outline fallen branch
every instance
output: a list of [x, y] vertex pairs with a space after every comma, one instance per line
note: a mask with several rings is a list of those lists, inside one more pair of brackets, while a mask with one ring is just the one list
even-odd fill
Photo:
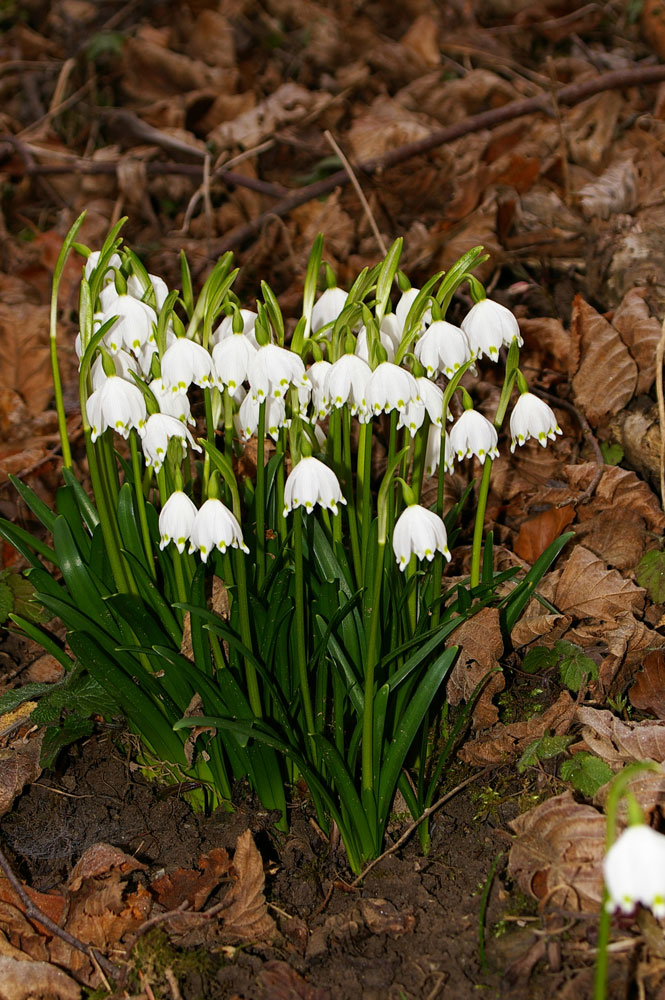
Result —
[[[665, 81], [665, 65], [659, 64], [638, 67], [634, 69], [612, 71], [582, 82], [564, 86], [553, 92], [511, 102], [501, 107], [477, 114], [455, 124], [436, 130], [423, 139], [403, 145], [380, 156], [354, 165], [355, 173], [374, 174], [451, 142], [465, 135], [537, 112], [553, 115], [557, 105], [571, 106], [604, 91]], [[344, 186], [350, 182], [350, 176], [344, 168], [327, 177], [285, 197], [268, 211], [210, 244], [211, 255], [215, 257], [243, 245], [259, 231], [267, 219], [274, 216], [283, 217], [299, 206], [329, 193], [336, 188]]]

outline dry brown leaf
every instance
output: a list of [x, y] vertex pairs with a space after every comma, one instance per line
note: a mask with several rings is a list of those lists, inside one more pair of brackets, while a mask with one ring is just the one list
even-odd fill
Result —
[[129, 97], [143, 105], [179, 94], [210, 88], [220, 91], [233, 89], [237, 74], [236, 69], [222, 69], [217, 66], [210, 66], [200, 60], [194, 60], [183, 54], [175, 52], [147, 36], [149, 32], [144, 32], [144, 36], [126, 37], [123, 46], [122, 67], [119, 71], [123, 89]]
[[475, 728], [483, 728], [493, 725], [498, 719], [498, 709], [492, 702], [494, 695], [505, 688], [505, 677], [499, 668], [499, 657], [504, 653], [498, 609], [485, 608], [461, 624], [452, 635], [451, 642], [460, 647], [460, 652], [446, 685], [447, 700], [453, 705], [470, 700], [478, 684], [493, 670], [498, 670], [488, 678], [474, 706], [473, 723]]
[[568, 691], [563, 691], [556, 702], [541, 714], [534, 715], [528, 721], [509, 724], [498, 723], [476, 739], [467, 741], [458, 753], [459, 758], [475, 766], [482, 766], [509, 761], [525, 750], [531, 743], [545, 735], [566, 735], [574, 717], [576, 705]]
[[[645, 814], [648, 823], [651, 814], [658, 810], [662, 813], [665, 802], [665, 773], [662, 769], [658, 771], [643, 771], [634, 776], [628, 783], [626, 790], [632, 794]], [[604, 809], [612, 786], [609, 782], [601, 787], [594, 797], [593, 804]], [[618, 819], [622, 822], [628, 822], [628, 802], [626, 796], [622, 796], [617, 808]]]
[[[637, 366], [616, 330], [578, 294], [574, 299], [571, 326], [572, 347], [571, 354], [571, 371], [573, 392], [575, 402], [593, 425], [598, 426], [610, 416], [624, 408], [634, 395], [637, 383]], [[574, 368], [574, 356], [579, 356], [579, 366]]]
[[638, 367], [638, 378], [636, 388], [636, 394], [648, 392], [653, 384], [656, 370], [655, 360], [656, 348], [661, 334], [661, 324], [657, 318], [652, 315], [645, 299], [647, 288], [631, 288], [626, 294], [614, 313], [612, 324], [619, 332], [622, 339], [628, 348]]
[[640, 613], [644, 605], [645, 591], [622, 577], [616, 570], [608, 570], [603, 562], [592, 552], [580, 545], [573, 547], [571, 555], [562, 572], [556, 589], [554, 602], [560, 611], [580, 618], [593, 617], [613, 620], [615, 616], [629, 610]]
[[570, 505], [562, 508], [552, 507], [523, 522], [514, 543], [514, 549], [517, 555], [532, 565], [545, 550], [575, 518], [575, 509]]
[[[520, 620], [511, 632], [511, 640], [514, 648], [519, 648], [537, 639], [547, 637], [548, 645], [560, 638], [567, 631], [572, 619], [568, 616], [557, 614], [539, 614], [529, 617], [527, 612]], [[542, 610], [542, 606], [538, 603], [538, 609]]]
[[392, 98], [382, 96], [375, 99], [369, 108], [362, 106], [362, 111], [354, 120], [346, 139], [355, 159], [361, 161], [377, 157], [398, 146], [424, 138], [431, 133], [432, 122], [424, 116], [407, 110]]
[[[599, 509], [617, 507], [638, 513], [653, 531], [662, 531], [665, 527], [665, 517], [658, 499], [648, 484], [640, 480], [633, 471], [616, 466], [605, 466], [591, 502], [580, 509], [577, 513], [581, 520], [592, 515]], [[565, 467], [565, 474], [573, 490], [583, 491], [591, 482], [597, 470], [595, 462], [579, 465], [569, 465]]]
[[611, 566], [622, 571], [634, 570], [643, 555], [646, 538], [645, 522], [637, 511], [624, 507], [617, 506], [597, 513], [590, 518], [585, 518], [582, 524], [576, 527], [576, 542], [581, 543]]
[[524, 892], [542, 901], [546, 900], [553, 906], [576, 910], [597, 911], [601, 903], [603, 883], [601, 864], [605, 851], [605, 817], [593, 807], [576, 803], [571, 792], [550, 799], [509, 823], [517, 837], [510, 851], [508, 870]]
[[565, 329], [560, 319], [552, 317], [540, 317], [536, 318], [519, 318], [520, 331], [530, 356], [542, 359], [539, 365], [553, 370], [567, 372], [571, 338], [570, 332]]
[[241, 114], [232, 121], [222, 122], [209, 134], [208, 139], [224, 149], [239, 146], [245, 149], [254, 147], [279, 129], [297, 122], [306, 116], [322, 109], [329, 100], [329, 95], [308, 90], [295, 82], [290, 81], [284, 83], [255, 107]]
[[329, 990], [311, 985], [285, 961], [271, 960], [263, 964], [257, 978], [261, 991], [261, 1000], [331, 1000], [331, 995]]
[[214, 848], [207, 854], [201, 856], [197, 863], [196, 869], [178, 869], [152, 881], [150, 888], [158, 903], [167, 910], [175, 910], [186, 900], [194, 910], [200, 910], [212, 891], [229, 875], [231, 864], [228, 853], [222, 848]]
[[45, 305], [35, 305], [26, 300], [9, 305], [5, 302], [0, 302], [0, 366], [4, 386], [18, 392], [32, 415], [40, 414], [47, 406], [53, 395], [49, 349], [49, 307]]
[[234, 68], [236, 60], [233, 28], [228, 19], [216, 10], [204, 9], [199, 12], [188, 40], [187, 51], [189, 56], [195, 59], [200, 59], [211, 65], [226, 68]]
[[0, 1000], [53, 1000], [80, 1000], [81, 992], [79, 985], [64, 972], [52, 965], [40, 961], [18, 960], [14, 958], [0, 955]]
[[615, 132], [619, 115], [623, 107], [623, 98], [618, 91], [608, 90], [584, 101], [571, 109], [567, 116], [566, 125], [566, 134], [570, 157], [576, 163], [597, 171], [606, 160], [608, 152], [615, 140]]
[[610, 164], [601, 175], [583, 186], [576, 195], [585, 219], [596, 217], [607, 219], [610, 215], [618, 213], [629, 213], [636, 207], [638, 198], [637, 186], [638, 176], [633, 160], [624, 156], [618, 162]]
[[662, 0], [645, 0], [641, 7], [640, 20], [640, 26], [642, 35], [646, 42], [660, 58], [665, 59], [665, 15]]
[[76, 864], [67, 881], [66, 888], [71, 892], [77, 892], [85, 879], [90, 879], [109, 874], [114, 871], [124, 875], [132, 871], [145, 870], [146, 866], [133, 857], [106, 843], [100, 842], [87, 849]]
[[238, 941], [261, 940], [271, 940], [276, 932], [276, 925], [268, 913], [264, 892], [265, 879], [262, 860], [254, 842], [251, 831], [247, 830], [238, 837], [232, 865], [237, 875], [237, 880], [230, 888], [224, 899], [225, 906], [220, 915], [223, 920], [221, 935], [225, 940]]
[[636, 708], [654, 715], [660, 719], [665, 719], [665, 653], [661, 650], [654, 650], [645, 656], [641, 670], [636, 675], [635, 682], [630, 689], [629, 696], [632, 705]]
[[660, 763], [665, 762], [665, 721], [624, 722], [607, 710], [600, 710], [581, 705], [577, 711], [577, 720], [583, 725], [582, 734], [585, 743], [596, 755], [601, 757], [611, 765], [623, 764], [628, 761], [650, 760]]
[[395, 938], [411, 931], [415, 926], [415, 918], [411, 912], [399, 911], [393, 903], [385, 899], [379, 898], [364, 898], [359, 901], [359, 908], [366, 925], [373, 934], [388, 934]]
[[11, 808], [16, 796], [20, 794], [26, 784], [36, 780], [41, 773], [42, 769], [39, 763], [43, 738], [43, 732], [39, 732], [27, 741], [21, 740], [0, 751], [0, 817], [8, 812]]

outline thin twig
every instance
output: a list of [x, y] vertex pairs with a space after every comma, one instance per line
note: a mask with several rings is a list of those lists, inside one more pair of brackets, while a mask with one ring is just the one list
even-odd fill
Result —
[[375, 219], [366, 197], [360, 185], [348, 159], [345, 155], [329, 130], [325, 130], [324, 134], [326, 139], [341, 161], [349, 177], [351, 183], [361, 203], [363, 209], [367, 217], [380, 250], [383, 256], [387, 256], [388, 249], [384, 240], [379, 230]]
[[656, 352], [656, 387], [658, 406], [660, 430], [660, 483], [661, 505], [665, 511], [665, 396], [663, 386], [663, 361], [665, 353], [665, 319], [661, 329], [661, 333]]
[[[357, 165], [358, 172], [373, 174], [429, 152], [465, 135], [494, 127], [498, 124], [538, 112], [552, 115], [552, 93], [544, 93], [535, 97], [517, 100], [434, 131], [425, 138], [393, 149], [384, 154]], [[555, 94], [559, 105], [572, 106], [602, 91], [665, 81], [665, 65], [659, 64], [638, 67], [630, 70], [616, 70], [560, 88]], [[343, 169], [286, 197], [271, 209], [270, 214], [284, 216], [296, 208], [350, 182], [349, 174]], [[225, 236], [213, 242], [211, 255], [218, 256], [227, 250], [240, 247], [256, 235], [266, 219], [263, 213], [243, 226], [238, 227]]]
[[85, 955], [111, 978], [117, 980], [121, 974], [121, 970], [93, 947], [81, 941], [56, 923], [35, 904], [11, 868], [7, 859], [0, 848], [0, 866], [12, 888], [23, 904], [25, 910], [25, 914], [28, 919], [37, 921], [51, 933]]
[[364, 870], [350, 885], [351, 889], [357, 887], [366, 877], [369, 872], [381, 861], [398, 850], [411, 836], [420, 824], [471, 783], [486, 776], [495, 769], [495, 765], [487, 767], [466, 779], [444, 795], [431, 806], [424, 810], [422, 814], [408, 826], [405, 831], [395, 843], [378, 857], [369, 863]]

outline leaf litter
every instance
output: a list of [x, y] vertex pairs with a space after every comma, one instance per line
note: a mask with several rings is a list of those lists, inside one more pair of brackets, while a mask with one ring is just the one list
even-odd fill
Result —
[[[255, 839], [227, 817], [225, 841], [178, 858], [181, 838], [158, 839], [168, 809], [181, 825], [193, 823], [182, 802], [144, 798], [145, 819], [128, 831], [106, 806], [95, 805], [100, 837], [83, 830], [66, 795], [103, 796], [103, 780], [90, 791], [71, 760], [75, 783], [40, 792], [39, 735], [13, 719], [0, 755], [1, 830], [45, 912], [113, 955], [154, 915], [189, 907], [164, 924], [186, 947], [231, 948], [233, 960], [216, 974], [227, 994], [300, 997], [390, 995], [403, 983], [411, 996], [434, 996], [446, 986], [462, 997], [469, 982], [449, 941], [467, 935], [466, 968], [483, 984], [474, 938], [479, 909], [445, 874], [468, 868], [482, 882], [511, 820], [510, 861], [493, 886], [485, 925], [499, 924], [514, 905], [510, 878], [547, 913], [598, 909], [604, 819], [602, 777], [636, 759], [663, 761], [662, 511], [653, 488], [659, 476], [660, 430], [654, 403], [655, 355], [664, 303], [662, 96], [655, 85], [615, 86], [556, 112], [500, 121], [502, 108], [610, 69], [627, 73], [664, 51], [658, 4], [644, 3], [637, 24], [621, 9], [609, 28], [594, 5], [562, 11], [561, 5], [407, 3], [396, 12], [289, 0], [181, 5], [167, 16], [159, 8], [138, 20], [130, 7], [52, 1], [28, 6], [24, 21], [2, 10], [0, 156], [2, 182], [0, 270], [0, 512], [31, 531], [35, 523], [7, 486], [9, 473], [20, 474], [49, 502], [58, 482], [57, 429], [51, 403], [47, 320], [50, 275], [63, 231], [84, 206], [89, 210], [81, 238], [94, 246], [117, 215], [129, 211], [128, 237], [142, 247], [148, 267], [177, 281], [177, 251], [183, 244], [201, 275], [224, 242], [239, 250], [250, 288], [258, 275], [270, 280], [286, 313], [294, 307], [308, 248], [321, 227], [340, 283], [377, 256], [373, 234], [349, 186], [281, 214], [280, 198], [334, 168], [323, 132], [329, 128], [353, 163], [380, 158], [443, 127], [489, 112], [488, 121], [421, 154], [359, 177], [385, 240], [407, 233], [405, 267], [415, 281], [479, 242], [493, 254], [482, 276], [519, 316], [530, 380], [554, 402], [566, 438], [544, 452], [534, 443], [498, 461], [487, 513], [495, 529], [497, 568], [526, 567], [568, 526], [576, 533], [508, 638], [490, 613], [458, 629], [463, 652], [447, 684], [452, 709], [467, 703], [481, 679], [493, 670], [473, 708], [472, 731], [458, 752], [460, 775], [492, 763], [498, 778], [477, 793], [494, 824], [477, 825], [469, 798], [435, 821], [433, 852], [387, 859], [359, 898], [340, 889], [341, 860], [304, 821], [283, 845], [266, 836], [270, 821], [252, 811]], [[89, 957], [46, 937], [3, 889], [0, 991], [22, 998], [29, 965], [35, 993], [79, 996], [71, 973], [94, 980]], [[516, 947], [504, 970], [512, 985], [530, 995], [583, 977], [591, 958], [562, 941], [564, 964], [541, 941], [508, 935]], [[575, 685], [555, 668], [525, 672], [524, 659], [534, 647], [551, 650], [563, 640], [596, 666]], [[27, 679], [25, 649], [6, 636], [0, 645], [3, 691]], [[440, 935], [438, 959], [424, 932], [432, 906], [443, 922], [441, 898], [456, 899], [455, 936]], [[654, 826], [660, 823], [665, 801], [661, 778], [648, 774], [635, 792]], [[72, 437], [77, 425], [76, 358], [65, 345], [62, 360]], [[79, 267], [66, 272], [61, 344], [74, 342], [68, 315]], [[60, 831], [21, 820], [37, 800]], [[489, 375], [475, 390], [489, 401], [498, 392]], [[647, 988], [651, 952], [637, 944]], [[486, 840], [473, 864], [470, 833]], [[16, 555], [4, 547], [0, 569], [15, 565]], [[219, 899], [225, 905], [213, 919], [200, 916]], [[204, 188], [204, 157], [211, 156], [209, 186]], [[371, 960], [381, 939], [383, 971]], [[548, 965], [546, 988], [536, 966], [542, 959]], [[450, 573], [467, 572], [463, 554]], [[451, 499], [466, 483], [454, 478]]]

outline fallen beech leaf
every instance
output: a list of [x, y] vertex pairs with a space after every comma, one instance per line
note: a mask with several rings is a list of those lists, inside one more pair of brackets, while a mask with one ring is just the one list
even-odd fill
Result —
[[10, 957], [0, 956], [0, 1000], [49, 1000], [80, 1000], [81, 990], [78, 984], [61, 970], [45, 962], [28, 960], [22, 961]]
[[229, 873], [231, 866], [230, 857], [224, 848], [214, 848], [207, 854], [200, 857], [195, 870], [189, 869], [178, 869], [152, 881], [150, 888], [158, 903], [167, 910], [177, 909], [186, 899], [194, 910], [200, 910], [211, 893]]
[[512, 821], [510, 825], [516, 835], [510, 854], [508, 870], [525, 893], [558, 907], [580, 910], [597, 910], [601, 902], [603, 885], [601, 864], [605, 849], [605, 817], [591, 806], [578, 804], [569, 791], [562, 795], [552, 798]]
[[42, 412], [47, 406], [53, 395], [50, 363], [48, 325], [49, 307], [45, 305], [34, 305], [26, 300], [15, 304], [0, 303], [0, 367], [2, 371], [4, 385], [17, 391], [33, 416]]
[[629, 695], [632, 705], [636, 708], [654, 715], [660, 719], [665, 719], [665, 653], [661, 650], [656, 650], [647, 654], [643, 663], [642, 670], [637, 673], [635, 682], [630, 689]]
[[146, 866], [133, 857], [106, 843], [100, 842], [87, 849], [77, 863], [72, 871], [66, 884], [66, 888], [71, 892], [78, 892], [84, 880], [106, 875], [114, 871], [124, 874], [138, 870], [145, 870]]
[[649, 392], [655, 378], [654, 358], [661, 331], [661, 323], [650, 311], [645, 299], [647, 288], [630, 288], [615, 311], [611, 324], [619, 331], [620, 335], [638, 366], [638, 378], [636, 388], [636, 394]]
[[[659, 815], [665, 800], [665, 773], [662, 768], [658, 771], [643, 771], [634, 776], [627, 785], [627, 791], [632, 794], [645, 814], [648, 823], [650, 815], [658, 810]], [[610, 789], [610, 785], [603, 785], [594, 796], [593, 804], [604, 809]], [[617, 816], [621, 822], [628, 822], [628, 799], [623, 795], [617, 808]]]
[[665, 721], [624, 722], [607, 710], [600, 710], [581, 705], [577, 711], [577, 720], [583, 725], [582, 736], [587, 746], [595, 753], [611, 764], [622, 764], [629, 761], [650, 760], [660, 763], [665, 762]]
[[261, 994], [262, 1000], [331, 1000], [331, 994], [327, 989], [312, 986], [290, 966], [287, 962], [272, 960], [265, 963], [258, 974], [258, 982], [262, 990]]
[[268, 913], [264, 892], [265, 879], [262, 860], [252, 837], [251, 831], [247, 830], [238, 837], [233, 860], [233, 867], [237, 874], [237, 880], [230, 888], [224, 899], [225, 906], [220, 915], [223, 920], [221, 934], [224, 939], [244, 941], [253, 940], [271, 940], [276, 932], [276, 925]]
[[638, 512], [624, 507], [617, 506], [599, 512], [576, 527], [576, 541], [581, 543], [604, 561], [614, 568], [625, 571], [634, 569], [642, 556], [646, 539], [645, 523]]
[[563, 691], [556, 702], [541, 714], [535, 715], [529, 720], [508, 725], [498, 723], [476, 739], [467, 741], [458, 753], [459, 758], [470, 764], [483, 767], [495, 763], [509, 761], [525, 750], [530, 744], [546, 735], [562, 736], [567, 733], [575, 714], [575, 703], [568, 691]]
[[637, 172], [632, 159], [624, 157], [609, 165], [600, 176], [595, 178], [580, 189], [577, 195], [582, 212], [586, 219], [598, 218], [607, 219], [613, 214], [631, 212], [637, 205]]
[[515, 650], [541, 637], [547, 636], [548, 640], [555, 640], [560, 638], [567, 630], [571, 623], [570, 617], [558, 614], [541, 614], [531, 617], [523, 617], [511, 631], [511, 640]]
[[[485, 608], [463, 623], [453, 633], [452, 642], [460, 647], [460, 652], [446, 685], [446, 695], [450, 704], [456, 705], [463, 701], [469, 701], [476, 687], [489, 672], [499, 667], [499, 659], [503, 651], [498, 609]], [[505, 688], [505, 679], [503, 673], [497, 670], [484, 685], [474, 707], [473, 720], [474, 727], [482, 729], [492, 725], [498, 720], [498, 709], [492, 702], [494, 695]]]
[[514, 550], [517, 555], [532, 565], [545, 550], [575, 518], [575, 509], [570, 505], [562, 508], [553, 507], [524, 522], [514, 543]]
[[563, 612], [573, 614], [579, 618], [594, 617], [612, 620], [616, 615], [629, 609], [635, 612], [641, 611], [644, 604], [645, 591], [624, 578], [616, 570], [608, 570], [603, 562], [592, 552], [580, 545], [576, 545], [562, 572], [556, 590], [554, 603]]
[[0, 751], [0, 817], [8, 812], [11, 808], [16, 796], [20, 794], [26, 784], [36, 780], [41, 773], [40, 758], [43, 735], [42, 731], [26, 741], [21, 740]]
[[[662, 531], [665, 526], [665, 516], [660, 505], [659, 499], [647, 483], [639, 479], [635, 472], [617, 466], [611, 467], [605, 466], [592, 500], [577, 511], [580, 520], [593, 516], [597, 511], [612, 508], [632, 511], [639, 514], [653, 531]], [[571, 486], [575, 491], [583, 491], [589, 486], [597, 472], [597, 463], [586, 463], [581, 465], [567, 465], [564, 471]]]
[[574, 299], [571, 326], [573, 345], [571, 355], [579, 353], [579, 366], [571, 371], [574, 400], [593, 425], [600, 425], [611, 415], [624, 408], [634, 395], [637, 382], [637, 366], [616, 330], [578, 294]]
[[398, 911], [394, 904], [385, 899], [377, 898], [365, 898], [360, 900], [359, 905], [360, 912], [369, 930], [375, 934], [385, 933], [396, 938], [412, 930], [415, 926], [415, 918], [412, 913]]

